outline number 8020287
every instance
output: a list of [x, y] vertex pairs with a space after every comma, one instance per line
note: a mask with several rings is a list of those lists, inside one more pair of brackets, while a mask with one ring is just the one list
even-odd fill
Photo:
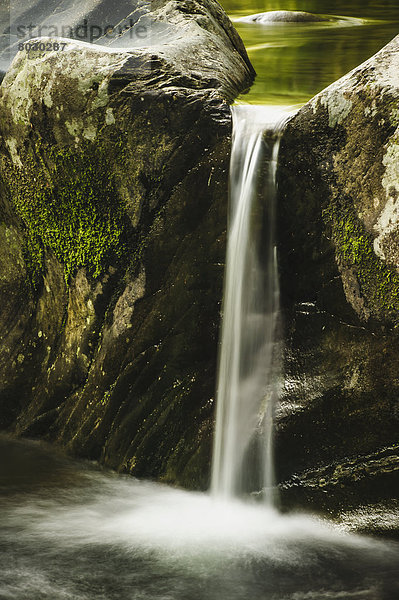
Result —
[[39, 41], [35, 42], [20, 42], [18, 45], [18, 50], [21, 51], [25, 50], [26, 52], [35, 51], [45, 52], [48, 51], [64, 51], [67, 44], [66, 42], [42, 42]]

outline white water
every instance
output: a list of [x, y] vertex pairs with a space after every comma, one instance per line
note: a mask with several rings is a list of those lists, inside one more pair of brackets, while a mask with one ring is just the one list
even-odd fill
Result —
[[326, 522], [301, 515], [281, 515], [274, 509], [250, 502], [216, 500], [208, 495], [179, 490], [156, 484], [92, 470], [85, 464], [71, 462], [56, 453], [53, 448], [30, 442], [8, 440], [0, 435], [0, 448], [3, 459], [0, 463], [0, 600], [325, 600], [397, 600], [399, 593], [397, 578], [398, 545], [338, 532]]
[[215, 496], [230, 498], [255, 488], [262, 489], [266, 502], [271, 505], [274, 501], [274, 484], [272, 438], [274, 406], [278, 395], [279, 367], [277, 334], [279, 310], [279, 288], [275, 236], [276, 170], [281, 130], [287, 117], [287, 108], [245, 105], [233, 107], [233, 142], [230, 169], [230, 204], [221, 336], [217, 391], [217, 409], [212, 478], [212, 491]]

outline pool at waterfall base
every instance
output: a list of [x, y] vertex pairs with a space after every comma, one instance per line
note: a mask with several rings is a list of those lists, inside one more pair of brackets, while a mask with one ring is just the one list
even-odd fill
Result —
[[103, 471], [87, 463], [69, 460], [50, 447], [38, 442], [16, 441], [3, 436], [0, 441], [3, 460], [0, 469], [0, 562], [1, 566], [0, 595], [1, 600], [321, 600], [327, 599], [396, 600], [399, 596], [398, 567], [399, 547], [396, 542], [378, 540], [341, 531], [334, 524], [303, 514], [284, 515], [253, 500], [216, 500], [208, 494], [190, 492]]

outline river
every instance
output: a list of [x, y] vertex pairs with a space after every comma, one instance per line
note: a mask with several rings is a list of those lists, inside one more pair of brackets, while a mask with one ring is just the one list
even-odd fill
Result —
[[233, 20], [251, 14], [274, 10], [298, 10], [345, 18], [327, 23], [260, 25], [235, 22], [236, 27], [246, 46], [250, 58], [258, 74], [256, 81], [249, 94], [241, 99], [246, 102], [261, 104], [300, 104], [305, 102], [317, 93], [371, 56], [392, 39], [399, 32], [399, 4], [397, 0], [376, 1], [344, 0], [260, 0], [221, 0], [222, 5]]

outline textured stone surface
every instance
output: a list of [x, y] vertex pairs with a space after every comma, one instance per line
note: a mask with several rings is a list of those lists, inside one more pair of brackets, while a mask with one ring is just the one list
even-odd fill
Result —
[[[398, 336], [399, 312], [399, 268], [397, 220], [399, 181], [396, 156], [399, 131], [399, 40], [398, 36], [376, 55], [322, 92], [300, 110], [287, 126], [281, 145], [279, 177], [280, 203], [280, 259], [287, 343], [285, 361], [286, 382], [279, 422], [277, 450], [281, 479], [289, 479], [295, 471], [305, 498], [317, 497], [321, 504], [336, 509], [350, 503], [396, 496], [398, 489], [397, 433], [399, 422]], [[363, 468], [362, 464], [378, 464], [379, 456], [391, 447], [392, 458], [383, 469]], [[340, 465], [347, 465], [345, 477], [333, 478]], [[318, 485], [323, 492], [315, 494]]]
[[0, 265], [1, 329], [0, 359], [1, 377], [0, 402], [1, 426], [22, 435], [43, 437], [62, 444], [75, 454], [97, 459], [119, 470], [199, 487], [205, 485], [209, 470], [219, 305], [221, 299], [231, 122], [228, 102], [250, 85], [253, 75], [242, 42], [216, 1], [152, 2], [151, 27], [161, 23], [171, 34], [150, 49], [119, 50], [70, 41], [62, 52], [19, 52], [0, 87], [1, 183]]

